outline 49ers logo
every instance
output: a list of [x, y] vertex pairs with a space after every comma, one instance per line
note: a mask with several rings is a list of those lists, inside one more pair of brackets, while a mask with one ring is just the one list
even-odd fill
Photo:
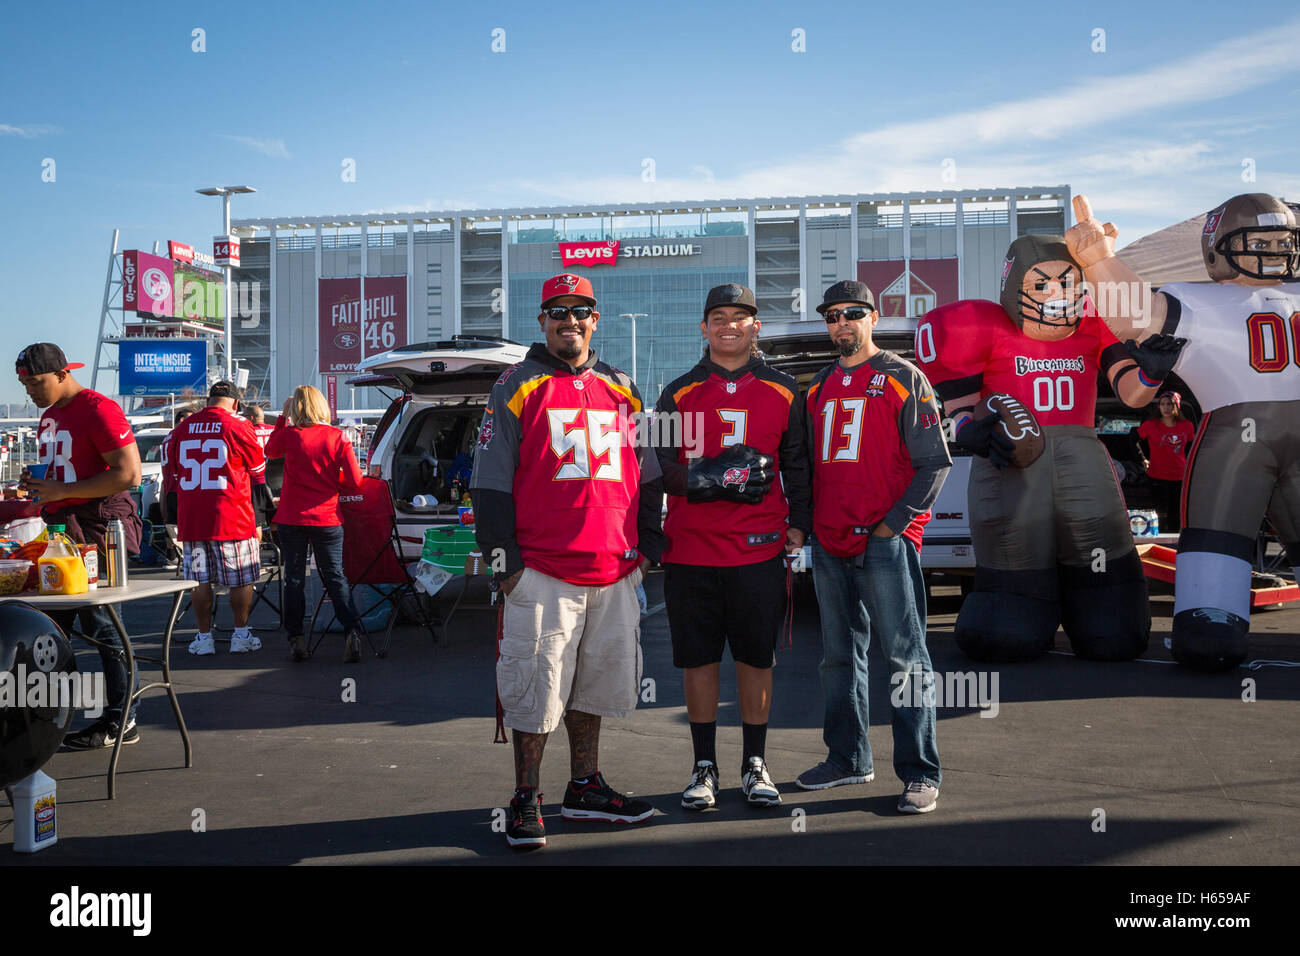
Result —
[[722, 485], [724, 488], [732, 485], [736, 486], [737, 490], [743, 491], [746, 485], [750, 475], [750, 466], [728, 468], [723, 474]]

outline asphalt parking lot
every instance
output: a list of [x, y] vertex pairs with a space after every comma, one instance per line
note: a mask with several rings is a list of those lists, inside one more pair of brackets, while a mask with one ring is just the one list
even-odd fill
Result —
[[[163, 693], [152, 691], [140, 708], [141, 743], [123, 748], [116, 801], [104, 799], [108, 753], [58, 753], [44, 769], [58, 781], [59, 844], [32, 857], [11, 853], [12, 813], [0, 806], [0, 850], [6, 865], [348, 864], [481, 863], [526, 866], [553, 864], [1111, 864], [1266, 865], [1300, 863], [1300, 668], [1271, 666], [1214, 676], [1193, 674], [1171, 664], [1165, 646], [1173, 595], [1158, 592], [1153, 601], [1155, 632], [1146, 661], [1105, 665], [1076, 660], [1059, 634], [1057, 652], [1038, 662], [984, 671], [984, 686], [997, 692], [995, 717], [970, 706], [939, 709], [939, 744], [945, 776], [937, 813], [903, 818], [893, 810], [901, 786], [892, 774], [886, 675], [873, 648], [872, 739], [877, 774], [875, 783], [807, 794], [794, 788], [793, 777], [823, 757], [816, 606], [797, 608], [793, 650], [780, 652], [767, 760], [785, 801], [777, 810], [751, 811], [738, 790], [740, 731], [733, 679], [725, 665], [718, 738], [723, 788], [717, 810], [698, 815], [678, 805], [692, 762], [680, 675], [672, 666], [658, 573], [647, 580], [651, 613], [643, 623], [643, 648], [655, 696], [630, 719], [605, 722], [600, 766], [612, 785], [652, 801], [659, 811], [650, 823], [631, 828], [569, 823], [558, 815], [569, 763], [562, 732], [552, 738], [542, 771], [549, 846], [525, 857], [511, 853], [492, 819], [512, 792], [511, 748], [494, 743], [494, 611], [460, 609], [437, 646], [417, 627], [399, 629], [389, 657], [345, 666], [339, 636], [328, 636], [314, 660], [295, 666], [265, 607], [253, 619], [265, 647], [257, 654], [195, 658], [185, 654], [193, 618], [178, 626], [174, 670], [195, 748], [195, 766], [187, 770]], [[1300, 661], [1300, 606], [1255, 614], [1251, 658]], [[959, 600], [957, 588], [941, 587], [931, 601], [929, 646], [939, 676], [979, 670], [958, 651], [950, 635]], [[164, 607], [156, 601], [126, 608], [126, 624], [145, 646], [159, 641]], [[98, 668], [98, 656], [83, 649], [81, 668]]]

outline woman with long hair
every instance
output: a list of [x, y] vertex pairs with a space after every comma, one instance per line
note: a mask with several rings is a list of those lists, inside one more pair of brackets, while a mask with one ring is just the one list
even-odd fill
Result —
[[1142, 461], [1151, 483], [1162, 533], [1178, 533], [1181, 527], [1180, 502], [1187, 450], [1195, 433], [1194, 425], [1181, 416], [1181, 396], [1177, 391], [1165, 390], [1157, 396], [1157, 416], [1142, 423], [1138, 430], [1138, 438], [1146, 443], [1149, 451]]
[[266, 457], [284, 459], [284, 475], [281, 496], [274, 520], [282, 547], [285, 578], [284, 619], [293, 661], [304, 661], [309, 654], [304, 635], [307, 552], [310, 545], [325, 587], [346, 634], [344, 662], [359, 662], [361, 625], [342, 566], [343, 529], [338, 506], [339, 490], [360, 488], [363, 478], [351, 444], [340, 430], [330, 425], [330, 413], [324, 396], [316, 388], [306, 385], [296, 388], [266, 445]]

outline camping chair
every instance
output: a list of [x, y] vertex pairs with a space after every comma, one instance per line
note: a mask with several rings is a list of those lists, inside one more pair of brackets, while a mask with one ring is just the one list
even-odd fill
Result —
[[[261, 576], [254, 586], [254, 599], [250, 609], [250, 623], [252, 613], [262, 602], [274, 611], [283, 628], [283, 558], [274, 526], [269, 525], [262, 529], [262, 536], [260, 544]], [[276, 588], [276, 600], [272, 600], [268, 593], [273, 583]]]
[[[352, 589], [362, 584], [394, 586], [359, 612], [363, 620], [386, 603], [390, 605], [382, 644], [377, 645], [367, 630], [366, 638], [375, 654], [380, 657], [387, 656], [393, 630], [400, 612], [402, 599], [409, 597], [415, 604], [417, 619], [435, 642], [437, 618], [426, 613], [409, 572], [403, 546], [404, 541], [397, 532], [396, 516], [387, 481], [367, 476], [356, 493], [340, 495], [339, 508], [344, 532], [343, 555], [343, 572]], [[338, 615], [333, 611], [330, 620], [310, 647], [313, 654]], [[312, 617], [309, 634], [316, 635], [315, 625], [327, 595], [323, 592]]]

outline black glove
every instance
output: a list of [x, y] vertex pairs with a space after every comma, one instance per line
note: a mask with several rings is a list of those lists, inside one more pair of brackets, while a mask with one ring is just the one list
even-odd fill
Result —
[[769, 491], [775, 476], [773, 458], [748, 445], [733, 445], [724, 449], [718, 456], [698, 459], [690, 463], [687, 476], [687, 501], [694, 503], [721, 500], [757, 505]]
[[956, 431], [955, 440], [958, 445], [981, 457], [987, 458], [994, 466], [1000, 469], [1010, 465], [1015, 446], [1009, 437], [997, 427], [1001, 422], [1000, 416], [994, 414], [980, 420], [970, 419]]
[[1163, 334], [1158, 334], [1149, 337], [1139, 345], [1135, 339], [1130, 339], [1125, 343], [1127, 350], [1147, 380], [1163, 382], [1174, 366], [1187, 339]]

